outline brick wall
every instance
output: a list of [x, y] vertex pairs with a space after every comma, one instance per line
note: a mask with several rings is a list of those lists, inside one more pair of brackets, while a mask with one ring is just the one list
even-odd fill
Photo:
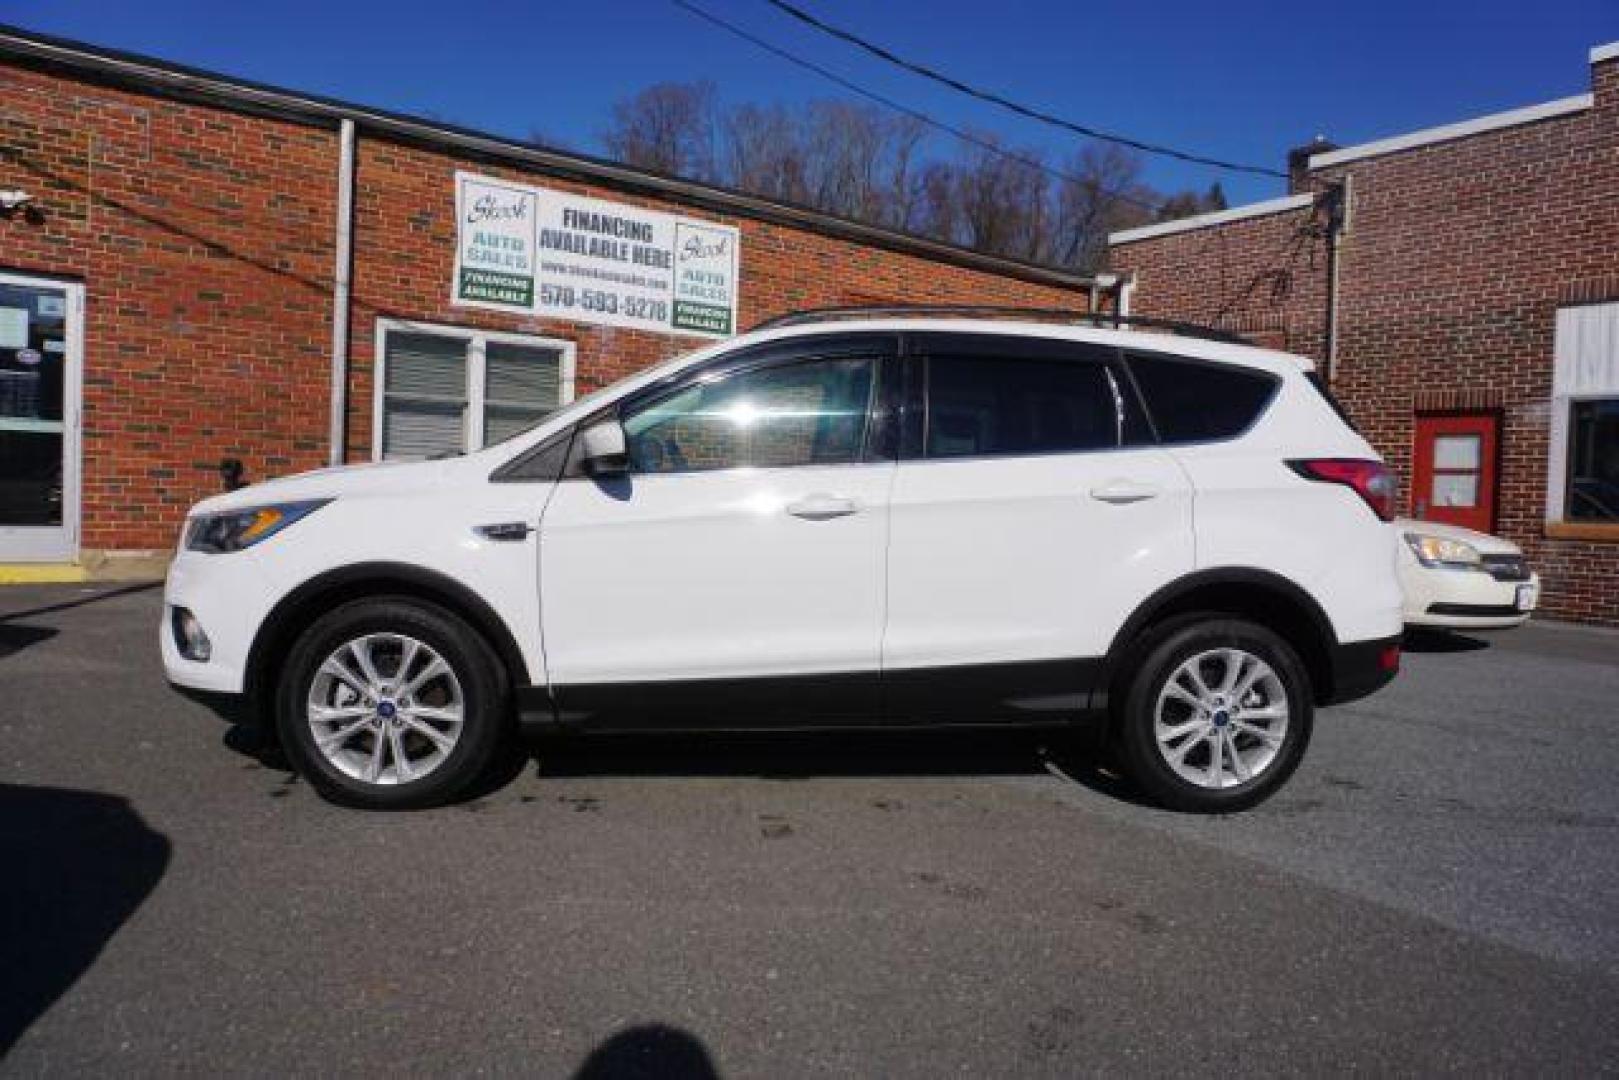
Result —
[[[1354, 212], [1343, 242], [1336, 391], [1357, 423], [1402, 476], [1401, 510], [1410, 512], [1413, 425], [1417, 413], [1461, 409], [1500, 410], [1501, 450], [1496, 530], [1524, 547], [1545, 579], [1544, 612], [1565, 618], [1619, 625], [1619, 534], [1596, 542], [1551, 539], [1544, 524], [1555, 311], [1566, 304], [1619, 298], [1619, 61], [1592, 66], [1595, 106], [1584, 112], [1350, 162], [1310, 173], [1312, 188], [1349, 178]], [[1294, 351], [1320, 357], [1325, 323], [1326, 253], [1324, 231], [1309, 228], [1310, 211], [1294, 211], [1141, 240], [1113, 248], [1114, 267], [1136, 274], [1135, 312], [1198, 319], [1263, 333]]]
[[329, 132], [82, 84], [0, 65], [0, 188], [34, 192], [40, 213], [0, 220], [0, 269], [69, 278], [86, 284], [81, 545], [88, 550], [169, 547], [187, 505], [221, 488], [216, 466], [223, 456], [243, 457], [252, 476], [316, 466], [323, 458], [327, 393], [336, 141]]
[[1320, 354], [1325, 336], [1326, 258], [1322, 215], [1311, 207], [1238, 220], [1208, 228], [1172, 233], [1112, 248], [1112, 267], [1133, 275], [1132, 314], [1184, 319], [1239, 332], [1261, 344], [1309, 355]]
[[[327, 454], [337, 132], [123, 89], [41, 69], [0, 63], [0, 189], [22, 188], [36, 195], [38, 213], [0, 219], [0, 269], [84, 282], [87, 293], [84, 362], [82, 547], [87, 550], [167, 548], [189, 504], [221, 489], [216, 464], [227, 455], [242, 459], [251, 480], [322, 466]], [[358, 145], [347, 458], [370, 459], [375, 326], [379, 315], [576, 341], [580, 394], [701, 343], [698, 339], [472, 310], [448, 303], [455, 239], [453, 173], [461, 168], [735, 225], [742, 233], [740, 325], [807, 306], [897, 300], [1085, 307], [1087, 294], [757, 219], [716, 213], [425, 147], [381, 140], [362, 131]]]

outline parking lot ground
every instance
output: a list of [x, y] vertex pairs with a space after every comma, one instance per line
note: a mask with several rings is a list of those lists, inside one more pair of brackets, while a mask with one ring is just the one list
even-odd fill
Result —
[[1604, 1073], [1619, 1056], [1619, 635], [1536, 625], [1498, 636], [1420, 638], [1392, 688], [1361, 703], [1322, 712], [1306, 763], [1283, 792], [1252, 813], [1200, 819], [1142, 807], [1068, 743], [1012, 734], [587, 739], [541, 746], [511, 777], [466, 805], [418, 814], [375, 815], [331, 808], [289, 776], [275, 754], [164, 685], [155, 652], [159, 592], [140, 588], [29, 587], [0, 590], [0, 1033], [3, 1073], [519, 1073], [535, 1075], [868, 1075], [1309, 1072]]

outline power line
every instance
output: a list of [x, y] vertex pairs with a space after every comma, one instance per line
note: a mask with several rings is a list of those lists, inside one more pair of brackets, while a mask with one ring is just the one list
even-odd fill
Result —
[[946, 133], [966, 143], [1063, 181], [1091, 188], [1103, 196], [1136, 206], [1157, 215], [1162, 205], [1119, 190], [1109, 188], [1096, 181], [1051, 166], [1036, 159], [1005, 149], [988, 140], [865, 88], [811, 61], [801, 58], [686, 0], [671, 0], [674, 5], [781, 59], [814, 73], [853, 93]]
[[1286, 179], [1287, 173], [1272, 168], [1222, 160], [1095, 129], [1011, 100], [993, 92], [980, 89], [919, 63], [908, 60], [851, 32], [825, 22], [785, 0], [765, 0], [769, 4], [795, 19], [897, 66], [979, 100], [994, 104], [1022, 116], [1086, 137], [1129, 147], [1143, 152], [1216, 168]]

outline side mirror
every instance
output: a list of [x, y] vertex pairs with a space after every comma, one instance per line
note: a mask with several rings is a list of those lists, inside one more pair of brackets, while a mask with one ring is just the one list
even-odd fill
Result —
[[586, 474], [594, 478], [599, 478], [626, 475], [630, 469], [624, 430], [616, 419], [607, 419], [584, 429], [580, 434], [580, 466]]

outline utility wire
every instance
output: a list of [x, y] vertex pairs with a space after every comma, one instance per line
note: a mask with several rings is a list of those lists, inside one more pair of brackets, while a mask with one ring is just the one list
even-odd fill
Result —
[[1085, 137], [1129, 147], [1144, 152], [1215, 168], [1287, 179], [1287, 173], [1272, 168], [1222, 160], [1095, 129], [1011, 100], [993, 92], [980, 89], [919, 63], [908, 60], [851, 32], [827, 23], [785, 0], [764, 0], [769, 4], [795, 19], [897, 66], [979, 100], [1000, 106], [1017, 114]]
[[1008, 150], [988, 140], [871, 91], [811, 61], [801, 58], [686, 0], [671, 0], [675, 6], [728, 32], [777, 57], [814, 73], [853, 93], [946, 133], [966, 143], [1063, 181], [1094, 189], [1100, 195], [1139, 207], [1156, 215], [1163, 204], [1144, 199], [1119, 189], [1111, 189], [1094, 180], [1053, 167], [1036, 159]]

